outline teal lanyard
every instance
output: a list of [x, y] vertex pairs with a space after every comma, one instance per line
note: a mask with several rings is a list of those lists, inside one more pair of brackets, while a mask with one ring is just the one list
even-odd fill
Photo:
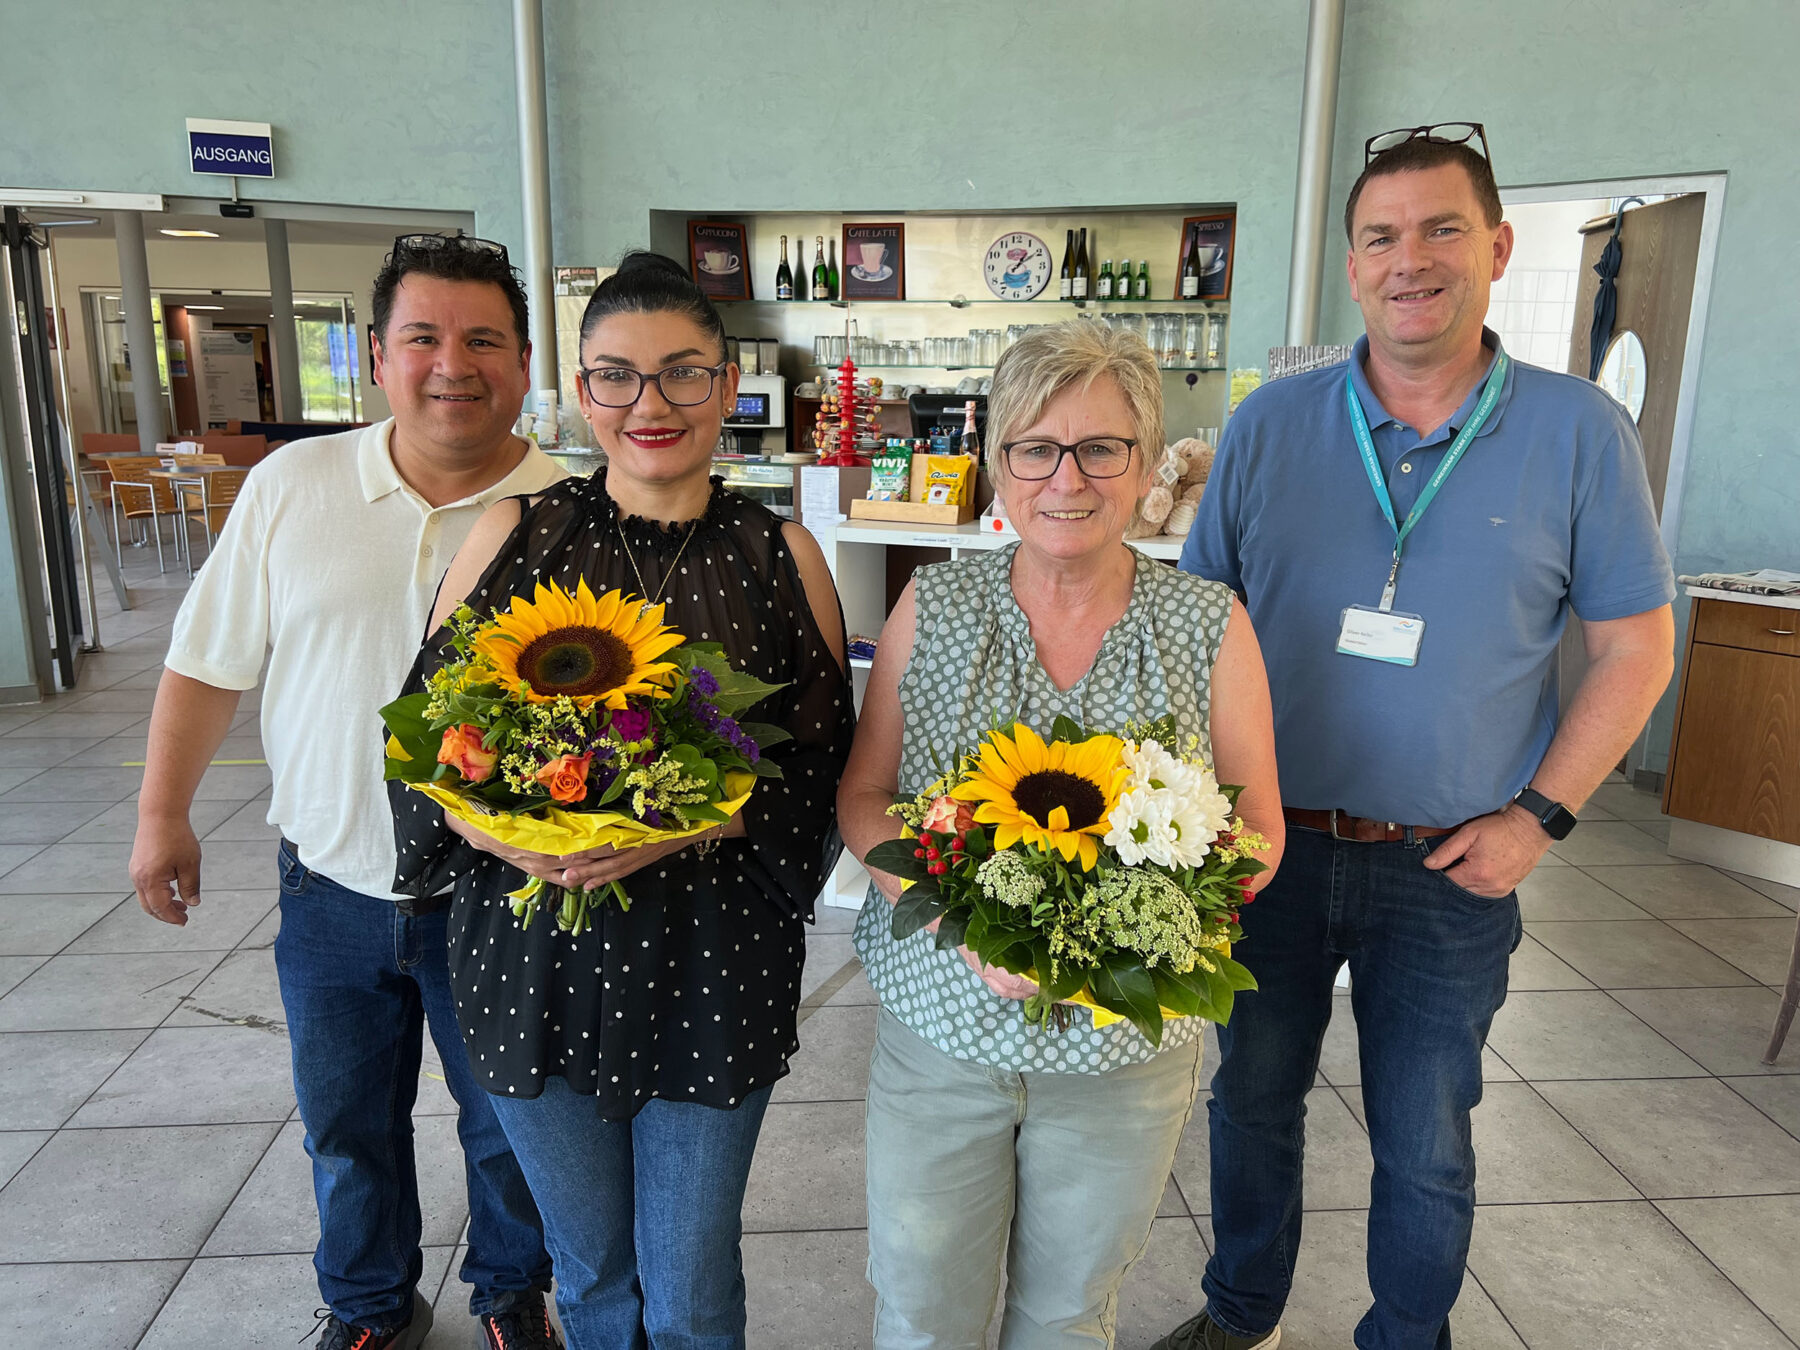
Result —
[[1384, 474], [1375, 450], [1370, 429], [1350, 371], [1346, 371], [1346, 391], [1350, 417], [1362, 460], [1378, 504], [1395, 535], [1393, 562], [1378, 606], [1383, 613], [1392, 611], [1404, 543], [1491, 414], [1499, 398], [1509, 361], [1503, 350], [1497, 356], [1475, 410], [1452, 443], [1403, 522], [1397, 521]]

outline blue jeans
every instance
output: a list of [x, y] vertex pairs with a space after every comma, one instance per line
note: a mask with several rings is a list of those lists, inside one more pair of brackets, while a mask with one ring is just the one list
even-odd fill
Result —
[[1242, 958], [1258, 978], [1259, 992], [1239, 996], [1230, 1025], [1220, 1028], [1221, 1057], [1209, 1109], [1214, 1250], [1203, 1283], [1213, 1321], [1240, 1335], [1259, 1335], [1277, 1324], [1287, 1300], [1301, 1240], [1305, 1097], [1314, 1081], [1338, 968], [1350, 963], [1352, 1008], [1359, 1033], [1362, 1090], [1374, 1161], [1366, 1263], [1374, 1303], [1355, 1331], [1360, 1350], [1449, 1350], [1448, 1315], [1460, 1292], [1473, 1221], [1475, 1165], [1468, 1121], [1482, 1094], [1481, 1051], [1492, 1018], [1505, 999], [1509, 958], [1522, 934], [1517, 897], [1479, 898], [1421, 864], [1437, 840], [1384, 843], [1340, 842], [1318, 831], [1291, 827], [1277, 878], [1242, 914]]
[[471, 1313], [503, 1311], [525, 1291], [549, 1289], [551, 1270], [537, 1210], [486, 1092], [475, 1083], [457, 1026], [448, 975], [445, 911], [419, 917], [403, 916], [392, 902], [351, 891], [304, 867], [284, 840], [278, 855], [281, 897], [275, 961], [290, 1034], [296, 1091], [313, 1172], [321, 1235], [314, 1259], [322, 1297], [340, 1320], [361, 1326], [406, 1318], [422, 1268], [421, 1229], [411, 1114], [420, 1073], [423, 1031], [428, 1024], [443, 1062], [448, 1088], [460, 1107], [457, 1128], [465, 1159], [470, 1209], [469, 1246], [460, 1277], [472, 1286]]
[[494, 1106], [541, 1208], [555, 1269], [557, 1309], [571, 1350], [743, 1350], [745, 1343], [745, 1287], [740, 1256], [741, 1212], [751, 1160], [772, 1086], [750, 1093], [735, 1110], [653, 1098], [630, 1120], [608, 1120], [599, 1115], [595, 1097], [573, 1092], [561, 1077], [550, 1077], [537, 1098], [493, 1097]]

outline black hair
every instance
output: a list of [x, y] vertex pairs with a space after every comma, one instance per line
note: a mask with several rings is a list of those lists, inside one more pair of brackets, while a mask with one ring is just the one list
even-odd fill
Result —
[[1497, 228], [1503, 219], [1503, 209], [1492, 167], [1487, 158], [1467, 143], [1455, 143], [1415, 136], [1378, 155], [1366, 166], [1350, 191], [1345, 207], [1344, 226], [1349, 243], [1354, 247], [1354, 213], [1365, 185], [1373, 178], [1394, 173], [1423, 171], [1449, 164], [1460, 165], [1468, 175], [1489, 228]]
[[726, 359], [724, 323], [714, 305], [678, 262], [664, 255], [646, 250], [631, 250], [622, 257], [616, 271], [597, 285], [585, 308], [580, 329], [582, 342], [601, 321], [617, 313], [678, 313], [690, 319], [716, 342], [721, 363]]
[[482, 241], [457, 243], [454, 236], [444, 236], [445, 243], [434, 245], [412, 242], [403, 235], [387, 255], [373, 285], [372, 302], [374, 332], [384, 342], [395, 295], [402, 280], [409, 275], [420, 275], [449, 281], [469, 281], [493, 284], [501, 290], [510, 305], [521, 352], [529, 340], [529, 304], [519, 275], [503, 249]]

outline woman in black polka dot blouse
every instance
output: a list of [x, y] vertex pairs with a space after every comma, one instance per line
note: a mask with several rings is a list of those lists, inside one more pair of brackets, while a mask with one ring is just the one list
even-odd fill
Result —
[[[854, 724], [840, 609], [824, 558], [812, 536], [710, 478], [711, 456], [739, 382], [716, 310], [671, 259], [635, 253], [595, 291], [582, 321], [580, 408], [609, 457], [607, 470], [495, 506], [476, 526], [445, 579], [430, 634], [406, 688], [413, 691], [444, 660], [442, 620], [464, 598], [485, 613], [541, 580], [635, 593], [667, 604], [666, 622], [689, 639], [721, 642], [734, 664], [784, 688], [747, 716], [786, 727], [795, 740], [770, 749], [784, 776], [761, 780], [741, 814], [698, 840], [557, 858], [507, 848], [467, 831], [418, 793], [395, 793], [400, 891], [427, 898], [451, 890], [450, 963], [459, 1019], [476, 1078], [488, 1088], [544, 1217], [563, 1324], [575, 1347], [742, 1345], [745, 1321], [738, 1221], [751, 1155], [770, 1091], [794, 1052], [806, 921], [839, 850], [833, 803]], [[621, 878], [633, 900], [629, 912], [597, 907], [591, 932], [562, 933], [548, 914], [522, 929], [504, 895], [523, 884], [522, 872], [589, 888]]]

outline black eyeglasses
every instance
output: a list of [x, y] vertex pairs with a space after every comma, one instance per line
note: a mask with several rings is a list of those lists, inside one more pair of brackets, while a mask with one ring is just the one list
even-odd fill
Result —
[[1037, 481], [1054, 478], [1066, 456], [1072, 455], [1080, 472], [1092, 479], [1108, 479], [1122, 476], [1130, 465], [1135, 439], [1098, 437], [1074, 445], [1039, 439], [1022, 440], [1006, 443], [1003, 447], [1009, 474], [1022, 481]]
[[394, 241], [394, 250], [431, 251], [448, 248], [459, 248], [495, 254], [504, 261], [511, 262], [505, 246], [495, 241], [462, 234], [448, 235], [436, 233], [412, 233], [397, 236]]
[[612, 366], [580, 370], [580, 374], [591, 401], [605, 407], [629, 407], [637, 402], [645, 385], [654, 383], [665, 401], [674, 406], [693, 406], [706, 402], [712, 394], [715, 380], [727, 369], [725, 363], [717, 366], [675, 365], [656, 373], [645, 374], [626, 367]]
[[1370, 137], [1365, 142], [1365, 168], [1378, 156], [1413, 139], [1422, 139], [1444, 144], [1466, 144], [1472, 141], [1479, 141], [1479, 152], [1485, 160], [1491, 161], [1483, 124], [1468, 122], [1447, 122], [1393, 130]]

